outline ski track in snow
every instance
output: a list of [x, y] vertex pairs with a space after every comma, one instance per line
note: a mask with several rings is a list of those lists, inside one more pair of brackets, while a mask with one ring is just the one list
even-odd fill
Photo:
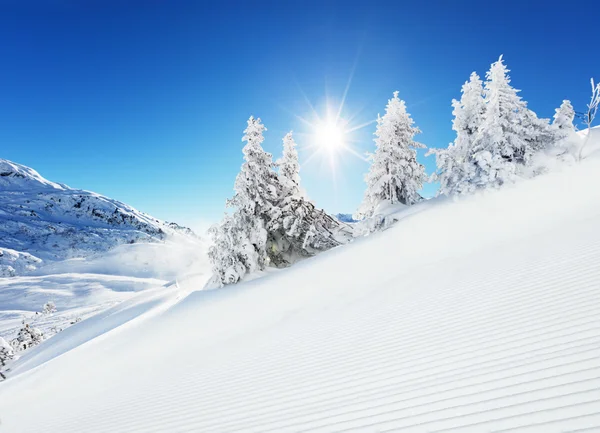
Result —
[[[600, 192], [595, 185], [600, 162], [590, 161], [559, 173], [539, 178], [496, 193], [471, 198], [458, 203], [440, 200], [411, 208], [411, 215], [386, 231], [303, 262], [290, 269], [222, 290], [188, 293], [197, 283], [192, 280], [182, 283], [183, 296], [157, 290], [158, 303], [152, 305], [153, 315], [133, 319], [52, 359], [29, 366], [16, 363], [14, 376], [0, 385], [0, 432], [249, 432], [354, 431], [377, 432], [600, 432]], [[143, 292], [117, 308], [134, 308], [154, 295]], [[45, 343], [30, 354], [44, 358]], [[76, 325], [85, 331], [87, 321]]]

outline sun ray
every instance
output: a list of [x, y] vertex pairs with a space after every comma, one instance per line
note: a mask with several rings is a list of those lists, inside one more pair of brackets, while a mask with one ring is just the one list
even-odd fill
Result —
[[340, 119], [342, 111], [344, 107], [345, 103], [355, 72], [357, 66], [361, 51], [362, 51], [360, 46], [359, 48], [349, 75], [349, 77], [345, 88], [343, 94], [336, 116], [335, 122], [337, 123]]
[[372, 124], [377, 122], [377, 119], [374, 119], [364, 123], [357, 126], [352, 127], [352, 128], [345, 131], [344, 130], [345, 134], [349, 134], [358, 130], [366, 127]]
[[358, 158], [368, 163], [369, 159], [352, 148], [351, 146], [347, 145], [345, 148], [346, 151]]
[[312, 103], [310, 101], [308, 97], [301, 87], [298, 81], [294, 80], [297, 87], [303, 98], [309, 107], [310, 110], [316, 119], [320, 120], [320, 118]]

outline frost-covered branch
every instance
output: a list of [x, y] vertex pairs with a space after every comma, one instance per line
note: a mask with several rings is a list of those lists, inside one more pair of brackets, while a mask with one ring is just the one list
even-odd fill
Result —
[[587, 144], [589, 140], [591, 133], [591, 128], [597, 112], [598, 108], [600, 104], [600, 83], [595, 84], [593, 77], [590, 81], [591, 82], [592, 92], [590, 102], [587, 106], [587, 111], [584, 115], [584, 122], [587, 128], [587, 133], [584, 141], [579, 151], [579, 156], [578, 158], [580, 162], [583, 157], [583, 149]]

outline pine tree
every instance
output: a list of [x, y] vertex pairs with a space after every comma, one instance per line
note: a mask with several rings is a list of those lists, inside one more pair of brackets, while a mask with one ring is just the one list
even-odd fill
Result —
[[533, 155], [554, 145], [558, 139], [554, 129], [551, 125], [549, 119], [542, 118], [538, 118], [537, 114], [530, 109], [526, 109], [524, 112], [522, 127], [523, 126], [525, 136], [525, 140], [528, 144], [526, 151], [526, 157], [522, 163], [527, 166], [530, 162]]
[[473, 144], [479, 131], [485, 110], [485, 105], [483, 97], [483, 85], [479, 76], [474, 71], [462, 87], [462, 96], [460, 101], [454, 100], [452, 102], [454, 119], [453, 128], [457, 135], [455, 141], [446, 149], [431, 149], [427, 155], [436, 154], [437, 171], [432, 178], [440, 182], [440, 188], [438, 194], [450, 195], [467, 193], [472, 191], [471, 178], [474, 172], [473, 163], [469, 157], [473, 150]]
[[421, 197], [418, 192], [422, 187], [425, 177], [424, 167], [416, 159], [416, 148], [426, 147], [414, 141], [414, 136], [421, 131], [417, 127], [413, 126], [414, 122], [406, 110], [405, 102], [399, 99], [397, 90], [388, 102], [385, 115], [378, 117], [375, 137], [376, 151], [370, 157], [372, 164], [369, 171], [365, 177], [367, 188], [362, 206], [358, 214], [364, 217], [371, 217], [375, 209], [381, 202], [386, 201], [392, 204], [399, 203], [411, 205], [419, 201]]
[[353, 235], [349, 227], [318, 209], [301, 194], [298, 157], [292, 134], [288, 132], [283, 141], [283, 156], [278, 162], [279, 174], [275, 173], [271, 155], [262, 149], [264, 127], [257, 118], [250, 117], [243, 141], [247, 142], [243, 149], [245, 161], [236, 179], [234, 197], [226, 204], [236, 209], [231, 216], [226, 215], [222, 222], [208, 230], [213, 242], [208, 253], [214, 275], [208, 286], [221, 286], [238, 282], [248, 273], [262, 270], [267, 266], [286, 267], [303, 257], [310, 256], [348, 241]]
[[575, 131], [574, 123], [575, 113], [574, 108], [569, 100], [563, 100], [561, 106], [555, 110], [555, 114], [553, 117], [553, 121], [552, 125], [558, 130], [560, 135], [564, 137], [568, 136], [570, 133]]
[[208, 255], [212, 265], [213, 279], [210, 284], [220, 286], [226, 284], [234, 284], [241, 280], [246, 273], [258, 270], [258, 263], [260, 262], [257, 251], [253, 244], [247, 236], [247, 230], [235, 219], [237, 215], [232, 216], [226, 215], [221, 223], [212, 227], [209, 232], [214, 244], [209, 248]]
[[274, 208], [272, 204], [280, 198], [280, 190], [271, 155], [263, 150], [262, 144], [264, 140], [263, 133], [266, 129], [259, 119], [250, 116], [242, 140], [247, 143], [243, 148], [244, 160], [234, 186], [235, 196], [227, 202], [227, 206], [235, 208], [233, 215], [225, 217], [219, 225], [213, 226], [209, 232], [214, 244], [208, 251], [213, 271], [213, 279], [210, 284], [221, 286], [238, 282], [246, 273], [264, 269], [269, 260], [266, 249], [268, 237], [266, 226], [273, 218]]
[[260, 118], [256, 119], [252, 116], [248, 120], [248, 126], [244, 131], [245, 135], [241, 139], [247, 143], [242, 149], [245, 161], [242, 165], [241, 170], [236, 179], [234, 189], [235, 195], [228, 203], [228, 207], [234, 207], [250, 216], [265, 220], [272, 207], [272, 201], [277, 199], [278, 193], [277, 177], [273, 169], [272, 155], [264, 150], [261, 145], [264, 140], [263, 133], [267, 129], [261, 122]]
[[294, 196], [300, 193], [299, 184], [300, 186], [299, 165], [298, 154], [296, 149], [296, 145], [291, 130], [283, 139], [283, 156], [277, 163], [279, 170], [278, 174], [279, 182], [283, 190], [283, 194], [286, 196]]
[[328, 215], [322, 210], [318, 209], [301, 193], [298, 156], [291, 131], [283, 138], [283, 157], [278, 161], [279, 173], [278, 177], [281, 188], [281, 197], [272, 213], [273, 217], [268, 226], [269, 236], [267, 251], [272, 265], [279, 267], [284, 267], [294, 263], [300, 259], [334, 247], [346, 242], [351, 238], [351, 231], [347, 225]]
[[263, 269], [268, 263], [268, 258], [266, 250], [267, 242], [267, 233], [266, 228], [270, 221], [277, 218], [279, 211], [273, 204], [279, 200], [281, 193], [281, 189], [275, 172], [271, 154], [264, 151], [261, 145], [264, 140], [263, 133], [266, 129], [260, 120], [250, 116], [243, 140], [247, 143], [242, 150], [244, 155], [244, 162], [235, 182], [235, 196], [228, 202], [228, 206], [236, 208], [233, 219], [236, 225], [245, 231], [246, 237], [251, 243], [257, 254], [251, 258], [256, 258], [256, 263], [250, 263], [249, 269]]
[[574, 157], [576, 152], [574, 144], [577, 140], [573, 139], [576, 129], [574, 125], [575, 112], [571, 103], [569, 100], [563, 100], [561, 106], [555, 110], [555, 114], [553, 118], [552, 128], [555, 134], [555, 144], [563, 158], [569, 156]]
[[539, 148], [539, 123], [537, 117], [527, 109], [526, 104], [518, 95], [519, 91], [510, 85], [509, 71], [504, 64], [501, 55], [499, 60], [492, 65], [486, 76], [487, 80], [484, 87], [484, 94], [486, 107], [479, 133], [473, 147], [472, 160], [475, 165], [473, 184], [480, 189], [490, 186], [499, 186], [513, 179], [517, 171], [517, 164], [525, 165], [529, 163], [532, 155]]

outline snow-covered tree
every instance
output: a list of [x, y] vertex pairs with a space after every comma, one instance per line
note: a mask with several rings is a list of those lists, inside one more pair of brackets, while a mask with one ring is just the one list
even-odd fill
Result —
[[23, 323], [23, 327], [19, 331], [15, 339], [11, 341], [11, 345], [15, 352], [22, 351], [39, 344], [44, 340], [44, 334], [37, 328], [33, 327], [26, 323]]
[[283, 156], [277, 162], [278, 170], [278, 177], [285, 196], [294, 195], [292, 196], [298, 195], [300, 191], [299, 187], [300, 183], [298, 153], [296, 149], [296, 145], [291, 130], [283, 139]]
[[251, 117], [243, 140], [247, 142], [243, 150], [245, 161], [236, 179], [234, 197], [228, 201], [228, 206], [236, 208], [231, 216], [226, 215], [221, 223], [211, 228], [209, 232], [214, 244], [209, 248], [209, 256], [214, 274], [209, 286], [219, 286], [239, 282], [246, 273], [262, 270], [268, 265], [278, 267], [288, 266], [303, 257], [307, 257], [340, 244], [352, 238], [349, 227], [318, 209], [301, 194], [298, 157], [292, 134], [288, 132], [283, 141], [283, 156], [278, 162], [279, 174], [275, 173], [271, 155], [262, 149], [264, 127], [259, 120]]
[[513, 179], [518, 169], [518, 165], [526, 165], [530, 163], [532, 155], [542, 147], [547, 130], [544, 125], [547, 121], [537, 118], [534, 113], [527, 109], [526, 102], [517, 95], [519, 91], [510, 85], [509, 71], [504, 64], [501, 55], [499, 60], [492, 64], [486, 75], [487, 80], [484, 87], [484, 94], [486, 107], [478, 136], [474, 143], [471, 158], [475, 165], [473, 184], [480, 189], [490, 186], [499, 186]]
[[472, 191], [471, 177], [474, 172], [473, 163], [469, 157], [473, 149], [473, 144], [478, 134], [485, 110], [485, 105], [483, 97], [483, 85], [479, 76], [474, 71], [462, 87], [462, 99], [452, 101], [454, 119], [453, 124], [453, 129], [456, 133], [456, 140], [446, 149], [431, 149], [427, 155], [435, 154], [437, 170], [432, 179], [440, 181], [440, 188], [438, 194], [450, 195], [467, 193]]
[[529, 146], [526, 149], [526, 157], [523, 161], [523, 165], [528, 165], [531, 161], [531, 157], [535, 154], [539, 152], [555, 145], [558, 139], [555, 129], [552, 126], [549, 119], [539, 118], [536, 113], [529, 109], [526, 109], [523, 113], [523, 121], [522, 125], [524, 130], [525, 140]]
[[309, 257], [347, 242], [352, 238], [352, 231], [348, 225], [332, 217], [322, 210], [315, 207], [315, 205], [303, 197], [297, 196], [289, 196], [283, 199], [281, 216], [276, 227], [270, 233], [273, 241], [269, 251], [273, 254], [272, 261], [277, 264], [286, 266], [295, 262], [304, 257]]
[[209, 232], [214, 244], [209, 248], [208, 255], [212, 265], [213, 277], [213, 284], [218, 286], [237, 283], [246, 273], [259, 269], [260, 258], [258, 256], [258, 252], [251, 240], [247, 236], [248, 232], [256, 234], [265, 238], [255, 242], [260, 243], [266, 242], [266, 232], [263, 233], [255, 232], [244, 227], [240, 223], [236, 218], [240, 214], [234, 214], [234, 216], [226, 215], [221, 223], [212, 227]]
[[2, 379], [6, 379], [6, 377], [3, 373], [4, 367], [6, 367], [7, 363], [14, 358], [14, 352], [12, 347], [8, 344], [4, 338], [0, 337], [0, 376]]
[[552, 125], [559, 131], [559, 133], [563, 138], [568, 136], [571, 133], [575, 131], [574, 123], [575, 112], [571, 103], [569, 100], [563, 100], [561, 106], [555, 110], [555, 114], [553, 117], [553, 121]]
[[273, 170], [274, 166], [271, 154], [264, 151], [261, 144], [264, 140], [263, 133], [266, 129], [260, 120], [251, 116], [243, 138], [246, 144], [242, 150], [244, 155], [244, 162], [235, 182], [235, 196], [228, 202], [228, 206], [236, 208], [233, 218], [236, 225], [245, 231], [246, 237], [252, 244], [256, 252], [256, 263], [252, 263], [250, 268], [263, 269], [268, 263], [268, 257], [266, 251], [267, 236], [266, 227], [269, 222], [277, 217], [279, 210], [274, 204], [279, 200], [281, 193], [281, 188], [276, 174]]
[[374, 141], [376, 145], [375, 153], [370, 156], [372, 163], [369, 171], [365, 177], [367, 188], [359, 214], [363, 217], [370, 217], [378, 205], [384, 201], [409, 205], [417, 202], [422, 199], [418, 192], [422, 187], [425, 177], [424, 167], [416, 159], [416, 149], [426, 147], [414, 141], [414, 136], [421, 131], [413, 125], [414, 121], [406, 110], [405, 102], [398, 97], [397, 90], [388, 102], [384, 116], [378, 118]]
[[267, 227], [269, 238], [267, 250], [271, 264], [278, 267], [288, 266], [304, 257], [308, 257], [346, 242], [351, 238], [351, 231], [347, 225], [332, 217], [322, 210], [318, 209], [301, 193], [298, 156], [292, 134], [288, 133], [283, 140], [283, 156], [278, 162], [281, 197], [272, 213], [273, 217]]
[[210, 233], [214, 244], [209, 253], [214, 275], [219, 285], [235, 283], [246, 273], [264, 269], [269, 261], [266, 249], [268, 237], [267, 226], [271, 220], [277, 216], [278, 210], [273, 204], [279, 200], [281, 193], [271, 154], [264, 151], [261, 144], [264, 140], [263, 133], [266, 129], [259, 118], [250, 116], [242, 140], [246, 143], [242, 150], [245, 159], [237, 176], [234, 187], [235, 196], [227, 202], [227, 206], [235, 208], [233, 215], [225, 218], [221, 224], [212, 228]]

